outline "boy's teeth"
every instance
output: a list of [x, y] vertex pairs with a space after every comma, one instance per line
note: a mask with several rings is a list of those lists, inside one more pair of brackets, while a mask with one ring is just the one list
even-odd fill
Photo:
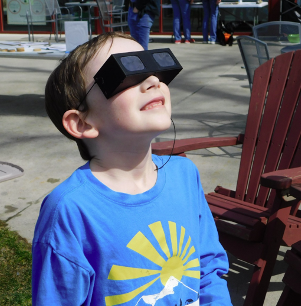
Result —
[[152, 103], [144, 107], [145, 111], [146, 110], [150, 109], [156, 106], [162, 105], [162, 102], [155, 102], [157, 103]]

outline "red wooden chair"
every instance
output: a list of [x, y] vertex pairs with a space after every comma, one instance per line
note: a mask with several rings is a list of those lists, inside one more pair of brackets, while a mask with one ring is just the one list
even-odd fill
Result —
[[[285, 202], [282, 196], [295, 181], [301, 178], [301, 169], [290, 169], [301, 166], [301, 103], [300, 99], [301, 79], [301, 51], [283, 54], [268, 61], [259, 67], [255, 72], [245, 133], [235, 137], [185, 139], [176, 141], [173, 154], [185, 156], [185, 152], [198, 149], [236, 145], [243, 143], [241, 159], [236, 191], [228, 190], [220, 186], [216, 187], [215, 192], [205, 195], [216, 222], [221, 242], [225, 249], [241, 260], [255, 265], [253, 274], [244, 304], [258, 306], [263, 304], [279, 248], [281, 244], [290, 245], [301, 239], [301, 221], [297, 214], [299, 204], [297, 200], [289, 202]], [[173, 145], [173, 141], [152, 144], [153, 153], [160, 155], [169, 155]], [[280, 173], [274, 171], [283, 169]], [[290, 170], [287, 174], [285, 168]]]
[[[293, 306], [300, 305], [301, 301], [301, 239], [300, 241], [292, 245], [292, 250], [287, 251], [284, 259], [289, 265], [287, 270], [284, 276], [283, 281], [286, 285], [278, 302], [276, 306]], [[296, 198], [301, 199], [301, 184], [291, 185], [290, 194]]]

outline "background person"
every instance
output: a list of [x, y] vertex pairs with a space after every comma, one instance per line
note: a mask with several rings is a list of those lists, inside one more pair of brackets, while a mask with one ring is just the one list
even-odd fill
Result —
[[160, 15], [160, 0], [135, 0], [133, 1], [129, 1], [128, 22], [129, 27], [131, 36], [139, 43], [140, 43], [145, 50], [148, 50], [148, 47], [150, 30], [153, 24], [155, 17]]
[[191, 5], [193, 2], [193, 0], [189, 1], [185, 0], [171, 0], [173, 11], [173, 31], [175, 39], [175, 44], [180, 44], [181, 42], [181, 21], [182, 19], [183, 27], [183, 32], [185, 39], [185, 43], [189, 44], [195, 42], [195, 40], [191, 38], [191, 23], [190, 19]]
[[[203, 20], [203, 43], [208, 43], [215, 44], [216, 42], [217, 34], [216, 36], [217, 28], [218, 8], [218, 4], [222, 1], [220, 0], [203, 0], [203, 9], [204, 13]], [[208, 40], [208, 35], [209, 21], [210, 19], [210, 40]]]

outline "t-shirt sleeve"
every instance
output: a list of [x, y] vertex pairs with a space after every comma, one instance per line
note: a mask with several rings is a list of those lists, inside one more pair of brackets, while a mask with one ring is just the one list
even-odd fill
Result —
[[91, 301], [94, 283], [94, 275], [82, 267], [59, 254], [48, 244], [37, 242], [33, 244], [32, 251], [33, 256], [32, 267], [32, 306], [54, 305], [58, 306], [63, 305], [73, 306], [82, 305], [89, 306]]
[[227, 254], [219, 241], [218, 233], [216, 227], [211, 211], [205, 198], [203, 190], [200, 183], [199, 190], [200, 188], [200, 199], [201, 203], [200, 214], [200, 236], [201, 252], [200, 256], [201, 272], [200, 295], [200, 305], [228, 306], [232, 305], [226, 281], [222, 277], [223, 275], [228, 273], [229, 265]]

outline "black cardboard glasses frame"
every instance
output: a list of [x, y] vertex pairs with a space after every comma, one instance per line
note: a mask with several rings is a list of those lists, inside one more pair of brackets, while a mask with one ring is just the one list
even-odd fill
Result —
[[87, 96], [96, 83], [98, 85], [107, 99], [128, 88], [137, 85], [152, 75], [156, 76], [159, 80], [167, 85], [173, 80], [182, 69], [182, 67], [174, 55], [168, 47], [163, 49], [146, 50], [142, 51], [112, 54], [94, 76], [94, 82], [80, 103], [77, 109], [78, 110], [86, 99]]

